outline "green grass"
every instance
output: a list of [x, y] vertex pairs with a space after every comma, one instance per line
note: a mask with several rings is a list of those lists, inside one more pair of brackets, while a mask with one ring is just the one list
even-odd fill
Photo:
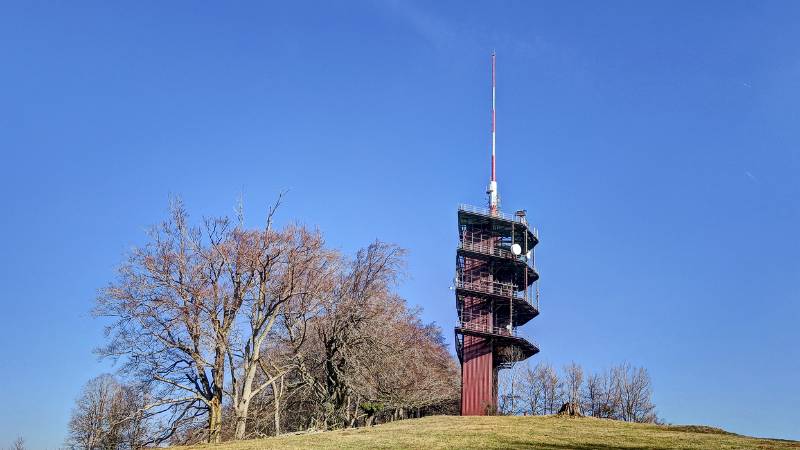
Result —
[[271, 438], [183, 448], [210, 450], [296, 449], [302, 448], [325, 449], [364, 449], [387, 448], [422, 449], [543, 449], [547, 450], [670, 449], [800, 449], [800, 442], [746, 437], [726, 432], [715, 428], [699, 426], [663, 426], [647, 424], [637, 424], [590, 418], [574, 418], [551, 416], [519, 417], [468, 417], [436, 416], [419, 419], [406, 420], [365, 428], [313, 433], [286, 435]]

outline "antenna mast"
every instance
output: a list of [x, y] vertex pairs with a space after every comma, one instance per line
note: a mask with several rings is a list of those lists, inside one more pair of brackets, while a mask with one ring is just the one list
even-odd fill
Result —
[[491, 176], [489, 184], [487, 188], [487, 193], [489, 197], [489, 205], [491, 213], [496, 213], [498, 209], [498, 194], [495, 167], [496, 129], [496, 114], [495, 110], [496, 92], [496, 72], [495, 68], [496, 64], [496, 56], [494, 50], [491, 55], [492, 69], [492, 96], [491, 119], [491, 151]]

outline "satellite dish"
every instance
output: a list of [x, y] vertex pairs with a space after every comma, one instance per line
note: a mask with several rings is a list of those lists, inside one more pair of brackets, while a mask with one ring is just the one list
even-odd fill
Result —
[[533, 259], [532, 258], [532, 250], [528, 252], [526, 256], [527, 260]]
[[522, 250], [520, 245], [518, 244], [513, 244], [511, 247], [511, 251], [513, 255], [518, 256], [520, 255]]

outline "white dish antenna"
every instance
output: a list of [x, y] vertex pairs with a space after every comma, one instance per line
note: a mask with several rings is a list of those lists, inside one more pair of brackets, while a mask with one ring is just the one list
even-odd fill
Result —
[[521, 254], [522, 249], [520, 245], [518, 244], [513, 244], [511, 247], [511, 251], [513, 255], [518, 256]]

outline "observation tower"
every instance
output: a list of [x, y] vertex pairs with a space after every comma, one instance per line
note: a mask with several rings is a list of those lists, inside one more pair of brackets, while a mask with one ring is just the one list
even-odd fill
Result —
[[538, 276], [534, 262], [534, 248], [538, 242], [538, 232], [528, 224], [524, 210], [517, 211], [512, 215], [500, 211], [495, 170], [495, 54], [492, 53], [492, 115], [491, 127], [492, 139], [491, 174], [487, 192], [489, 198], [488, 208], [460, 205], [458, 211], [459, 244], [457, 249], [455, 291], [459, 322], [455, 330], [457, 352], [462, 368], [461, 415], [491, 415], [497, 410], [498, 383], [498, 371], [526, 359], [539, 352], [537, 345], [517, 334], [517, 328], [539, 315]]

